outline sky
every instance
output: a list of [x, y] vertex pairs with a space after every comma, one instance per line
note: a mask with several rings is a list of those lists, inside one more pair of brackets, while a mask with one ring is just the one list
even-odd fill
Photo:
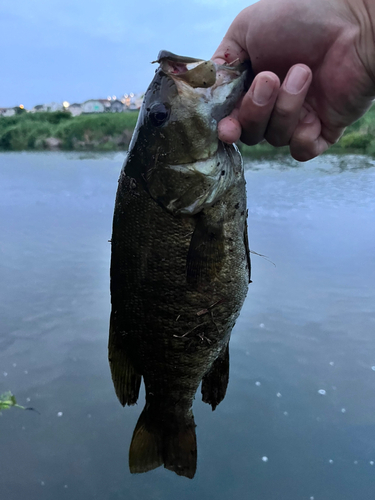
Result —
[[146, 91], [156, 67], [149, 63], [157, 58], [159, 50], [164, 49], [182, 55], [206, 59], [210, 58], [236, 15], [256, 0], [189, 0], [184, 2], [177, 0], [141, 0], [137, 1], [121, 0], [0, 0], [0, 57], [1, 65], [0, 88], [0, 107], [12, 107], [22, 104], [28, 109], [38, 104], [54, 102], [82, 102], [91, 98], [105, 98], [110, 95], [120, 96], [125, 93]]

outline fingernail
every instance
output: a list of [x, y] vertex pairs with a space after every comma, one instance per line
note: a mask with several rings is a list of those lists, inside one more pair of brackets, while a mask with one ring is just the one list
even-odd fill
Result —
[[268, 79], [269, 80], [260, 80], [256, 81], [254, 90], [253, 91], [253, 101], [260, 105], [264, 105], [268, 103], [272, 95], [274, 90], [274, 86], [272, 80]]
[[289, 93], [295, 94], [301, 91], [309, 76], [309, 72], [305, 68], [300, 66], [295, 66], [291, 71], [285, 83], [285, 88]]

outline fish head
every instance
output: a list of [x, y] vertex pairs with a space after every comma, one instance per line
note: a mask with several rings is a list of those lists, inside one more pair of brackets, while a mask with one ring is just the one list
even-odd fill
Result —
[[213, 159], [220, 146], [217, 130], [217, 123], [231, 112], [245, 90], [249, 74], [247, 64], [221, 65], [208, 61], [175, 55], [166, 51], [160, 51], [158, 59], [159, 66], [145, 95], [135, 131], [129, 149], [129, 160], [126, 167], [126, 174], [137, 179], [142, 178], [152, 196], [173, 212], [178, 212], [185, 202], [171, 203], [181, 197], [176, 191], [196, 193], [201, 192], [206, 177], [220, 170]]

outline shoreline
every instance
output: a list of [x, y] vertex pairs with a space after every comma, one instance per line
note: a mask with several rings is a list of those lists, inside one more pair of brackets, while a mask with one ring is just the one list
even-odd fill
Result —
[[[89, 114], [73, 117], [67, 112], [22, 113], [12, 117], [0, 117], [0, 152], [15, 151], [45, 151], [112, 152], [126, 152], [128, 148], [138, 117], [139, 112], [133, 112]], [[327, 153], [342, 154], [360, 154], [375, 156], [375, 108], [371, 108], [362, 118], [348, 128], [340, 141], [329, 149]], [[276, 156], [289, 155], [288, 147], [276, 148], [265, 142], [254, 146], [238, 145], [241, 152], [244, 157], [268, 158]]]

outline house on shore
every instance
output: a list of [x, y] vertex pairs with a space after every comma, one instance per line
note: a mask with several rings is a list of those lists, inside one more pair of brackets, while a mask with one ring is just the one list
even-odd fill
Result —
[[67, 109], [71, 114], [73, 117], [81, 115], [83, 111], [82, 106], [81, 104], [77, 103], [73, 103], [68, 106]]
[[82, 107], [82, 113], [101, 113], [105, 112], [110, 109], [111, 103], [106, 99], [91, 99], [86, 101], [81, 105]]
[[62, 111], [63, 109], [63, 105], [59, 103], [53, 102], [52, 102], [48, 104], [43, 104], [37, 105], [32, 108], [31, 112], [35, 113], [36, 112], [51, 112]]
[[108, 101], [110, 102], [110, 106], [109, 111], [113, 113], [124, 112], [125, 110], [125, 105], [119, 100], [111, 100], [113, 101]]
[[10, 117], [15, 115], [15, 113], [16, 113], [14, 108], [0, 108], [0, 116], [5, 117]]
[[37, 105], [32, 108], [31, 112], [33, 113], [38, 112], [42, 112], [46, 111], [45, 106], [46, 105], [41, 104], [39, 105]]

